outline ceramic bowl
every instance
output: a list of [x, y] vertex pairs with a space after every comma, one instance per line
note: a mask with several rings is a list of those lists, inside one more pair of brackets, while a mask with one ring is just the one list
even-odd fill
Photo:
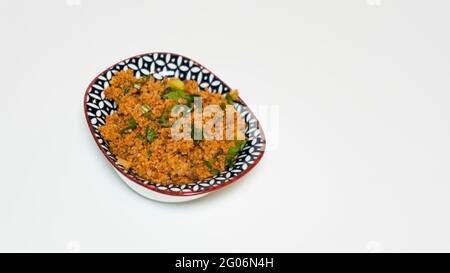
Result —
[[183, 202], [199, 198], [229, 185], [245, 175], [258, 164], [264, 154], [265, 146], [265, 139], [263, 131], [257, 119], [242, 99], [233, 105], [244, 119], [247, 125], [246, 136], [248, 140], [232, 166], [226, 170], [210, 178], [183, 185], [163, 185], [149, 181], [138, 176], [131, 170], [128, 171], [116, 163], [116, 158], [110, 151], [108, 145], [99, 132], [98, 128], [105, 123], [105, 118], [117, 110], [117, 105], [112, 101], [105, 98], [104, 90], [109, 86], [109, 82], [115, 73], [124, 70], [132, 70], [136, 77], [151, 75], [158, 80], [167, 77], [177, 77], [183, 80], [196, 80], [200, 88], [224, 95], [231, 91], [230, 87], [209, 70], [194, 60], [178, 54], [161, 52], [154, 52], [128, 58], [109, 67], [93, 79], [86, 90], [84, 98], [84, 110], [87, 123], [94, 140], [100, 150], [123, 181], [136, 192], [148, 198], [163, 202]]

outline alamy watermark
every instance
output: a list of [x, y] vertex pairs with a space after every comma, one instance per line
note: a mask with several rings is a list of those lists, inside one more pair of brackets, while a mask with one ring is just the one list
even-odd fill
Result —
[[[193, 99], [192, 105], [181, 104], [177, 104], [170, 108], [170, 112], [168, 116], [172, 139], [179, 140], [209, 141], [232, 140], [245, 140], [248, 138], [247, 133], [259, 130], [259, 134], [264, 134], [266, 138], [270, 139], [269, 151], [278, 148], [279, 130], [279, 107], [276, 105], [253, 105], [249, 107], [241, 104], [238, 112], [233, 104], [222, 105], [210, 104], [203, 107], [202, 98], [199, 96]], [[259, 122], [264, 124], [264, 133], [258, 125], [257, 120], [250, 117], [252, 113], [259, 118]]]

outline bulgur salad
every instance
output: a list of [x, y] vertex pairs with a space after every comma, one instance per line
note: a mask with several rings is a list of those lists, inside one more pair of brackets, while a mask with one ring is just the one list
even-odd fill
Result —
[[[150, 76], [136, 78], [131, 70], [119, 72], [112, 77], [110, 85], [105, 91], [105, 96], [115, 102], [117, 106], [117, 111], [108, 116], [104, 125], [99, 128], [100, 133], [107, 142], [111, 151], [116, 157], [119, 165], [145, 179], [162, 184], [184, 184], [203, 180], [225, 170], [232, 165], [236, 157], [245, 144], [245, 123], [240, 115], [234, 109], [232, 105], [239, 100], [237, 90], [233, 90], [225, 96], [200, 89], [196, 81], [188, 80], [183, 81], [177, 78], [166, 78], [158, 80]], [[203, 109], [214, 106], [227, 113], [226, 119], [221, 115], [209, 115], [205, 112], [197, 118], [195, 113], [202, 110], [196, 108], [196, 103], [200, 100]], [[178, 130], [183, 130], [182, 138], [175, 134], [177, 124], [179, 125]], [[211, 130], [206, 130], [202, 124], [214, 124]], [[217, 136], [213, 139], [206, 137], [208, 133]], [[178, 122], [184, 114], [183, 122]], [[229, 113], [231, 113], [231, 124], [229, 120]], [[177, 106], [182, 110], [177, 112]], [[196, 118], [201, 120], [196, 122]]]

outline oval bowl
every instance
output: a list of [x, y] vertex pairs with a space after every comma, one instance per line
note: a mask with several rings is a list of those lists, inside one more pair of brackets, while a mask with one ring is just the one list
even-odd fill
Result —
[[84, 112], [89, 129], [98, 147], [122, 180], [133, 190], [147, 198], [163, 202], [183, 202], [193, 200], [204, 196], [212, 192], [225, 187], [242, 177], [258, 164], [264, 154], [266, 142], [263, 131], [256, 117], [243, 101], [234, 104], [235, 108], [244, 119], [247, 125], [246, 133], [247, 141], [244, 147], [237, 157], [232, 167], [214, 176], [204, 180], [182, 185], [162, 185], [142, 178], [118, 164], [116, 158], [110, 151], [107, 143], [100, 134], [98, 128], [105, 123], [105, 118], [117, 110], [117, 105], [111, 100], [105, 98], [104, 90], [108, 87], [113, 74], [123, 70], [132, 70], [135, 77], [152, 75], [155, 79], [161, 79], [165, 77], [177, 77], [183, 80], [196, 80], [202, 90], [206, 90], [224, 95], [231, 91], [230, 87], [213, 73], [202, 65], [191, 59], [178, 54], [163, 52], [153, 52], [139, 55], [125, 59], [107, 68], [92, 80], [87, 89], [84, 96]]

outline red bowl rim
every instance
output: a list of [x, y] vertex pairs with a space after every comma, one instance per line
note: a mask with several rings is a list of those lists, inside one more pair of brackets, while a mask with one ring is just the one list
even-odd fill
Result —
[[[87, 96], [94, 83], [100, 76], [120, 63], [129, 59], [141, 57], [146, 55], [159, 54], [169, 54], [182, 57], [191, 61], [195, 64], [206, 69], [231, 90], [229, 86], [209, 69], [195, 60], [189, 58], [177, 53], [165, 52], [152, 52], [150, 53], [145, 53], [126, 58], [112, 65], [97, 75], [90, 83], [85, 92], [83, 104], [84, 104], [84, 112], [87, 123], [91, 133], [97, 145], [102, 153], [115, 169], [127, 178], [139, 185], [150, 190], [160, 193], [173, 196], [193, 196], [208, 193], [220, 189], [233, 183], [251, 171], [260, 161], [265, 153], [266, 141], [264, 133], [258, 119], [256, 119], [258, 128], [260, 131], [260, 135], [262, 142], [262, 150], [260, 154], [253, 164], [249, 165], [249, 167], [236, 176], [232, 177], [226, 182], [216, 186], [211, 186], [203, 190], [186, 192], [181, 191], [177, 192], [169, 190], [163, 190], [159, 189], [154, 185], [145, 184], [138, 180], [132, 175], [123, 171], [123, 170], [117, 167], [115, 163], [106, 153], [102, 148], [100, 144], [96, 139], [94, 130], [90, 122], [87, 111]], [[241, 98], [241, 104], [247, 107], [247, 105]], [[249, 112], [256, 117], [253, 113], [250, 108], [248, 108]]]

